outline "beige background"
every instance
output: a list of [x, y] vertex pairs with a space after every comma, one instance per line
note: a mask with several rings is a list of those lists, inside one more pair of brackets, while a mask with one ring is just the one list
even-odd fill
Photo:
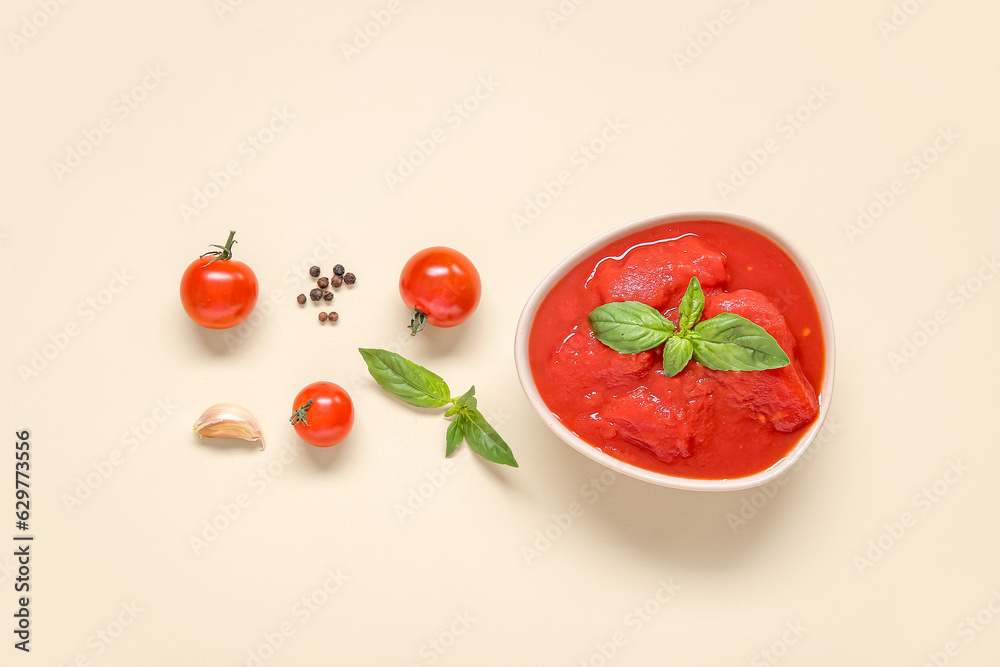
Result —
[[[1000, 647], [996, 520], [1000, 458], [995, 427], [998, 311], [996, 185], [998, 52], [996, 3], [885, 1], [545, 2], [162, 2], [19, 0], [4, 3], [1, 261], [2, 276], [4, 473], [0, 477], [0, 606], [3, 665], [698, 665], [993, 664]], [[810, 458], [772, 488], [718, 495], [668, 490], [625, 478], [611, 478], [549, 434], [521, 393], [510, 351], [519, 310], [540, 278], [575, 248], [621, 223], [686, 207], [747, 213], [777, 227], [805, 250], [825, 284], [837, 325], [837, 387], [830, 425]], [[518, 471], [485, 464], [464, 450], [445, 466], [443, 418], [390, 400], [365, 376], [357, 346], [393, 348], [439, 372], [459, 392], [471, 384], [522, 464]], [[486, 294], [473, 320], [408, 339], [395, 284], [409, 254], [436, 243], [464, 249], [481, 270]], [[185, 265], [237, 229], [237, 257], [254, 267], [262, 288], [257, 313], [235, 333], [201, 331], [183, 315], [176, 291]], [[32, 430], [32, 653], [13, 650], [13, 432]], [[358, 410], [355, 431], [331, 452], [304, 447], [286, 422], [299, 388], [321, 378], [348, 386]], [[263, 422], [268, 450], [199, 442], [189, 429], [201, 410], [218, 401], [242, 402]], [[337, 296], [340, 324], [322, 327], [293, 301], [308, 285], [303, 269], [318, 260], [325, 271], [339, 261], [359, 275], [355, 289]], [[429, 137], [444, 138], [407, 179], [390, 187], [385, 174]], [[565, 169], [570, 181], [551, 202], [540, 194]], [[859, 206], [879, 213], [879, 198], [889, 205], [865, 228], [855, 227]], [[213, 195], [201, 211], [184, 213], [198, 191]], [[88, 153], [67, 170], [53, 165], [77, 150]], [[243, 142], [257, 135], [271, 142], [258, 151]]]

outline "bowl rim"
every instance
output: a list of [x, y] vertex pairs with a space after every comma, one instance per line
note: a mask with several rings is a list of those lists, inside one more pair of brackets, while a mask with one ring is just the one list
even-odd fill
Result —
[[[636, 220], [606, 232], [574, 251], [558, 264], [537, 286], [522, 310], [516, 329], [514, 345], [515, 367], [525, 395], [551, 431], [578, 452], [616, 472], [657, 485], [684, 490], [709, 491], [737, 491], [767, 484], [791, 469], [818, 435], [830, 409], [835, 371], [835, 342], [832, 312], [818, 276], [802, 251], [782, 233], [757, 219], [742, 214], [708, 209], [690, 209], [659, 214]], [[584, 258], [610, 243], [647, 228], [665, 224], [702, 220], [729, 223], [758, 232], [779, 246], [792, 260], [802, 274], [814, 297], [824, 335], [824, 375], [818, 396], [820, 413], [793, 449], [767, 469], [746, 477], [719, 479], [695, 479], [654, 472], [621, 461], [587, 443], [571, 431], [548, 409], [537, 390], [531, 372], [528, 354], [529, 335], [538, 307], [557, 282]]]

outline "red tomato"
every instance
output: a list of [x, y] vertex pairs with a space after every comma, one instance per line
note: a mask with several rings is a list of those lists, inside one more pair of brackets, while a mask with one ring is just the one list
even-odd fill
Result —
[[233, 327], [245, 320], [253, 310], [258, 297], [258, 284], [255, 274], [245, 263], [231, 259], [235, 232], [231, 232], [226, 246], [214, 246], [221, 249], [215, 257], [203, 256], [193, 261], [183, 273], [180, 289], [182, 305], [191, 319], [201, 326], [213, 329], [225, 329]]
[[354, 411], [353, 404], [347, 392], [335, 383], [321, 381], [310, 384], [300, 391], [294, 400], [292, 416], [290, 420], [299, 436], [309, 444], [319, 447], [328, 447], [338, 444], [350, 433], [354, 422]]
[[404, 303], [413, 311], [412, 334], [422, 329], [426, 322], [438, 327], [453, 327], [463, 322], [477, 309], [481, 296], [481, 280], [478, 272], [470, 260], [460, 252], [446, 247], [432, 247], [420, 251], [409, 259], [402, 270], [399, 283], [400, 294]]

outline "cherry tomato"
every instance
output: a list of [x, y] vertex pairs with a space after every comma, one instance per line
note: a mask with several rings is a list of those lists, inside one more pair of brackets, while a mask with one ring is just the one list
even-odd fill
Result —
[[309, 444], [319, 447], [328, 447], [338, 444], [350, 433], [354, 422], [354, 411], [353, 404], [347, 392], [336, 383], [321, 381], [310, 384], [300, 391], [294, 400], [292, 416], [290, 420], [299, 436]]
[[258, 284], [255, 274], [245, 263], [231, 259], [235, 232], [231, 232], [226, 246], [213, 245], [221, 249], [198, 258], [189, 265], [182, 276], [180, 294], [183, 307], [192, 320], [203, 327], [214, 329], [226, 329], [236, 326], [246, 319], [253, 310], [258, 297]]
[[477, 309], [481, 296], [481, 278], [473, 263], [462, 253], [448, 247], [431, 247], [418, 252], [409, 259], [402, 270], [399, 283], [400, 294], [404, 303], [412, 310], [411, 335], [423, 329], [426, 323], [439, 327], [453, 327], [463, 322]]

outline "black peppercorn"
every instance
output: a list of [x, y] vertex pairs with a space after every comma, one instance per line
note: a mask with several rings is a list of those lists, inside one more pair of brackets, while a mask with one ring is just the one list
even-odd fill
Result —
[[339, 288], [343, 283], [343, 277], [335, 275], [330, 278], [330, 285], [335, 288]]
[[328, 302], [333, 300], [334, 296], [334, 295], [331, 291], [327, 290], [323, 292], [323, 299]]
[[345, 272], [344, 266], [340, 264], [334, 265], [333, 271], [334, 275], [339, 276], [344, 276]]
[[317, 281], [318, 287], [324, 289], [328, 287], [330, 282], [327, 277], [320, 277]]
[[309, 270], [310, 275], [313, 277], [318, 277], [321, 271], [319, 267], [317, 266], [312, 266]]
[[322, 296], [322, 290], [318, 289], [319, 288], [315, 288], [310, 291], [310, 296], [311, 300], [315, 301], [319, 301]]
[[297, 296], [297, 302], [300, 304], [305, 304], [307, 300], [307, 298], [304, 293]]
[[356, 277], [353, 273], [347, 272], [343, 277], [344, 282], [348, 285], [353, 285], [356, 281]]
[[328, 315], [328, 319], [332, 322], [336, 322], [339, 318], [339, 314], [335, 311], [331, 311]]
[[318, 315], [318, 318], [320, 322], [324, 322], [328, 319], [328, 315], [324, 312], [320, 312]]

